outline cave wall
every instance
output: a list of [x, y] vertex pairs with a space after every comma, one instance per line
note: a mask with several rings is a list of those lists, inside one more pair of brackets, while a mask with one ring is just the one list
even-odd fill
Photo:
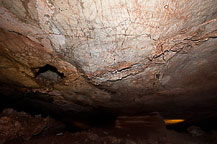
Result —
[[[5, 93], [8, 86], [22, 88], [22, 93], [41, 93], [52, 98], [52, 103], [61, 106], [64, 110], [83, 111], [87, 111], [95, 107], [102, 107], [119, 111], [125, 113], [135, 113], [145, 111], [162, 111], [164, 114], [181, 112], [196, 105], [204, 105], [208, 107], [204, 102], [209, 103], [211, 108], [216, 103], [215, 95], [217, 83], [217, 38], [217, 0], [168, 0], [164, 1], [158, 0], [131, 0], [127, 1], [123, 0], [66, 0], [0, 0], [0, 71], [1, 93]], [[57, 72], [49, 71], [36, 75], [46, 64], [56, 68]], [[65, 77], [60, 77], [57, 73], [62, 73]]]

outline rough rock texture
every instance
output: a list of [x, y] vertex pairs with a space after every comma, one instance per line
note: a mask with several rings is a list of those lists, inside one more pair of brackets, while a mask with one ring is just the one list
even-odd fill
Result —
[[15, 111], [12, 109], [5, 109], [0, 115], [0, 142], [1, 144], [7, 141], [9, 141], [18, 138], [22, 138], [25, 140], [29, 140], [32, 136], [40, 134], [43, 130], [48, 124], [49, 118], [42, 118], [41, 116], [37, 116], [33, 117], [29, 115], [24, 112], [19, 112]]
[[[79, 111], [88, 111], [94, 108], [103, 108], [124, 113], [131, 113], [159, 111], [164, 115], [176, 114], [180, 116], [193, 116], [210, 114], [217, 109], [216, 105], [217, 101], [216, 95], [217, 77], [217, 0], [211, 0], [132, 0], [36, 0], [0, 0], [0, 70], [1, 92], [6, 96], [15, 94], [4, 87], [10, 86], [24, 93], [43, 93], [52, 99], [52, 103], [66, 110]], [[53, 72], [50, 68], [42, 72], [39, 71], [47, 65], [55, 69]], [[41, 98], [42, 101], [47, 98]]]

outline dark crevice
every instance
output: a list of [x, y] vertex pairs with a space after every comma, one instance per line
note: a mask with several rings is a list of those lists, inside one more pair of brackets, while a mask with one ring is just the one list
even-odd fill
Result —
[[157, 79], [161, 79], [160, 78], [161, 75], [159, 73], [155, 75]]
[[64, 74], [64, 73], [59, 72], [56, 67], [52, 66], [53, 65], [46, 64], [45, 66], [37, 68], [40, 69], [35, 73], [35, 77], [36, 77], [43, 73], [50, 71], [57, 74], [61, 79], [65, 77]]

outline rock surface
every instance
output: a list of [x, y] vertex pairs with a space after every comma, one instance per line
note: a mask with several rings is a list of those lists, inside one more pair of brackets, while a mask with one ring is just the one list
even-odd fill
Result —
[[[121, 113], [133, 113], [159, 111], [165, 116], [176, 115], [186, 118], [210, 114], [217, 109], [216, 105], [217, 101], [216, 95], [217, 77], [217, 0], [177, 0], [168, 0], [164, 1], [158, 0], [147, 1], [137, 0], [67, 0], [0, 0], [0, 78], [1, 84], [0, 93], [5, 97], [19, 93], [38, 93], [47, 94], [47, 97], [39, 100], [44, 101], [48, 97], [52, 99], [51, 103], [60, 107], [66, 111], [89, 111], [95, 108], [102, 108]], [[37, 72], [47, 64], [56, 68], [58, 72], [65, 75], [59, 79], [55, 78], [49, 83], [50, 76], [55, 77], [55, 73], [45, 73], [41, 79], [36, 76]], [[8, 91], [9, 86], [16, 90]]]
[[13, 140], [14, 139], [21, 138], [25, 140], [27, 140], [31, 139], [32, 136], [40, 134], [47, 126], [48, 124], [49, 118], [42, 118], [41, 116], [37, 116], [33, 117], [28, 114], [27, 114], [24, 112], [18, 112], [12, 109], [5, 109], [0, 115], [0, 142], [1, 144], [7, 141]]

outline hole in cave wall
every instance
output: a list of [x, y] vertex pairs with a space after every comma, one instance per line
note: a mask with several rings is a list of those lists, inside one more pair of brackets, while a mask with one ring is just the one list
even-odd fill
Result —
[[45, 66], [37, 68], [40, 69], [36, 72], [35, 77], [39, 76], [41, 74], [45, 73], [49, 71], [57, 74], [60, 78], [64, 78], [64, 73], [59, 72], [56, 67], [53, 66], [49, 64], [46, 64]]
[[53, 83], [57, 83], [61, 81], [65, 76], [64, 77], [64, 73], [59, 72], [57, 68], [49, 64], [46, 64], [45, 66], [34, 68], [32, 68], [33, 73], [35, 74], [35, 78], [41, 82], [47, 85], [48, 87], [48, 85], [52, 85]]
[[159, 80], [161, 75], [162, 74], [158, 73], [155, 75], [156, 79], [158, 79]]

